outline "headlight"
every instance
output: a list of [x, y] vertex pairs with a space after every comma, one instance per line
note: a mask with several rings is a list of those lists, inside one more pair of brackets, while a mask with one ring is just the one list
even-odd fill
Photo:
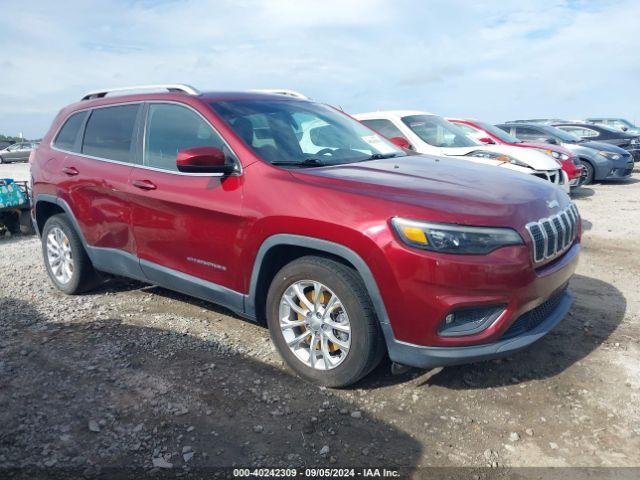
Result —
[[613, 160], [617, 160], [621, 158], [621, 157], [619, 154], [611, 152], [605, 151], [598, 151], [598, 154], [605, 157]]
[[490, 151], [485, 151], [479, 150], [468, 153], [467, 156], [478, 157], [483, 158], [487, 158], [499, 161], [506, 162], [526, 168], [530, 168], [529, 165], [515, 158], [508, 155]]
[[560, 161], [564, 161], [569, 159], [570, 158], [567, 154], [556, 151], [549, 149], [540, 149], [538, 150], [549, 155], [556, 160]]
[[398, 217], [394, 217], [391, 222], [394, 229], [404, 243], [413, 247], [443, 253], [466, 254], [485, 254], [504, 246], [524, 244], [522, 238], [516, 231], [506, 228], [496, 228], [476, 227], [415, 221]]

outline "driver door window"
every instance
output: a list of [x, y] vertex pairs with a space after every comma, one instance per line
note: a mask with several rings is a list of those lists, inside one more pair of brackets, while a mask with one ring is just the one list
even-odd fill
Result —
[[189, 108], [174, 104], [151, 103], [148, 108], [144, 147], [144, 165], [164, 170], [177, 171], [176, 160], [178, 152], [190, 148], [208, 146], [218, 148], [224, 152], [228, 163], [236, 162], [235, 158], [223, 140], [203, 118]]

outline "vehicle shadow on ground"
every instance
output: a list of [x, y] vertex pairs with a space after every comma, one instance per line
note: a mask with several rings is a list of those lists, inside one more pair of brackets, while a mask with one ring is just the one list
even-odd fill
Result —
[[582, 186], [570, 191], [570, 197], [573, 199], [586, 199], [594, 195], [595, 191], [591, 188]]
[[429, 384], [455, 389], [480, 389], [497, 387], [556, 376], [587, 356], [596, 349], [613, 333], [624, 318], [627, 306], [626, 298], [616, 287], [601, 280], [581, 275], [575, 275], [571, 281], [570, 287], [576, 297], [570, 312], [560, 324], [546, 336], [526, 349], [502, 360], [446, 368], [430, 379]]
[[3, 468], [36, 468], [30, 478], [44, 478], [56, 468], [64, 466], [63, 473], [93, 476], [101, 471], [111, 478], [152, 468], [152, 457], [170, 463], [174, 472], [206, 472], [214, 466], [298, 466], [361, 466], [412, 467], [418, 464], [423, 446], [404, 432], [365, 413], [350, 415], [358, 407], [337, 396], [334, 392], [308, 384], [273, 366], [231, 351], [227, 345], [175, 332], [123, 322], [116, 318], [79, 323], [53, 322], [22, 300], [0, 297], [0, 405], [0, 448]]
[[581, 218], [582, 222], [582, 227], [583, 231], [588, 231], [592, 229], [593, 225], [594, 224], [590, 221], [584, 218]]
[[629, 185], [639, 183], [640, 181], [639, 179], [631, 177], [629, 177], [624, 179], [618, 180], [603, 180], [598, 183], [600, 183], [604, 185], [617, 185], [615, 184], [624, 185]]
[[17, 243], [36, 238], [34, 234], [28, 234], [16, 233], [9, 236], [7, 236], [4, 234], [0, 234], [0, 247], [10, 244]]

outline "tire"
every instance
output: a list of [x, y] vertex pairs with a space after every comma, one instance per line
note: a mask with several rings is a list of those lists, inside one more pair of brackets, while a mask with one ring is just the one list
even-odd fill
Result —
[[[92, 289], [100, 283], [100, 279], [97, 273], [94, 269], [78, 234], [68, 218], [64, 213], [51, 216], [46, 222], [42, 232], [42, 248], [45, 266], [48, 274], [53, 283], [58, 289], [67, 294], [73, 295], [82, 293]], [[54, 235], [60, 231], [66, 236], [66, 241], [58, 242], [70, 250], [70, 255], [64, 258], [69, 258], [72, 266], [71, 273], [66, 269], [68, 279], [61, 279], [53, 270], [51, 257], [48, 253], [48, 243], [50, 235]]]
[[594, 168], [590, 162], [584, 160], [580, 160], [581, 163], [585, 171], [583, 183], [580, 185], [587, 185], [593, 183], [594, 179], [595, 171], [594, 173]]
[[16, 234], [20, 232], [20, 228], [18, 218], [18, 213], [12, 210], [11, 211], [7, 211], [0, 213], [0, 223], [3, 224], [7, 231], [8, 231], [12, 234]]
[[4, 159], [0, 156], [0, 164], [4, 163]]
[[[372, 303], [362, 280], [355, 270], [331, 259], [314, 256], [304, 256], [286, 265], [274, 276], [268, 292], [266, 301], [267, 321], [271, 338], [281, 356], [290, 368], [303, 378], [314, 383], [330, 387], [345, 387], [358, 381], [376, 367], [384, 355], [385, 349], [381, 331]], [[314, 315], [309, 313], [304, 317], [289, 307], [283, 296], [293, 291], [294, 286], [318, 281], [325, 289], [319, 289], [321, 302], [327, 299], [325, 305], [321, 306], [332, 325], [336, 325], [333, 315], [339, 312], [337, 321], [343, 321], [351, 327], [348, 335], [325, 324], [319, 326], [310, 324], [297, 328], [283, 327], [281, 318], [291, 314], [294, 321], [312, 322]], [[297, 342], [301, 345], [296, 354], [287, 343], [285, 336], [299, 338], [307, 332], [309, 341]], [[330, 335], [345, 343], [348, 337], [349, 346], [347, 350], [330, 341], [324, 342]], [[327, 314], [329, 301], [335, 294], [340, 305]], [[311, 287], [304, 294], [310, 302], [315, 299], [315, 289]], [[309, 350], [309, 360], [316, 368], [298, 357]], [[313, 358], [320, 354], [320, 359], [311, 362], [311, 344], [315, 346]], [[327, 357], [323, 352], [335, 349]], [[319, 332], [320, 337], [311, 337], [315, 332]], [[320, 338], [316, 343], [312, 338]]]

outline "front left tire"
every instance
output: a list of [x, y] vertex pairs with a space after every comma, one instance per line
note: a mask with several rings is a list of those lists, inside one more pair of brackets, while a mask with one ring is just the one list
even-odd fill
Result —
[[282, 268], [273, 279], [267, 295], [267, 321], [272, 340], [283, 359], [298, 375], [311, 382], [329, 387], [345, 387], [358, 381], [376, 367], [385, 352], [382, 335], [372, 303], [361, 277], [354, 269], [331, 259], [315, 256], [306, 256], [293, 261]]

